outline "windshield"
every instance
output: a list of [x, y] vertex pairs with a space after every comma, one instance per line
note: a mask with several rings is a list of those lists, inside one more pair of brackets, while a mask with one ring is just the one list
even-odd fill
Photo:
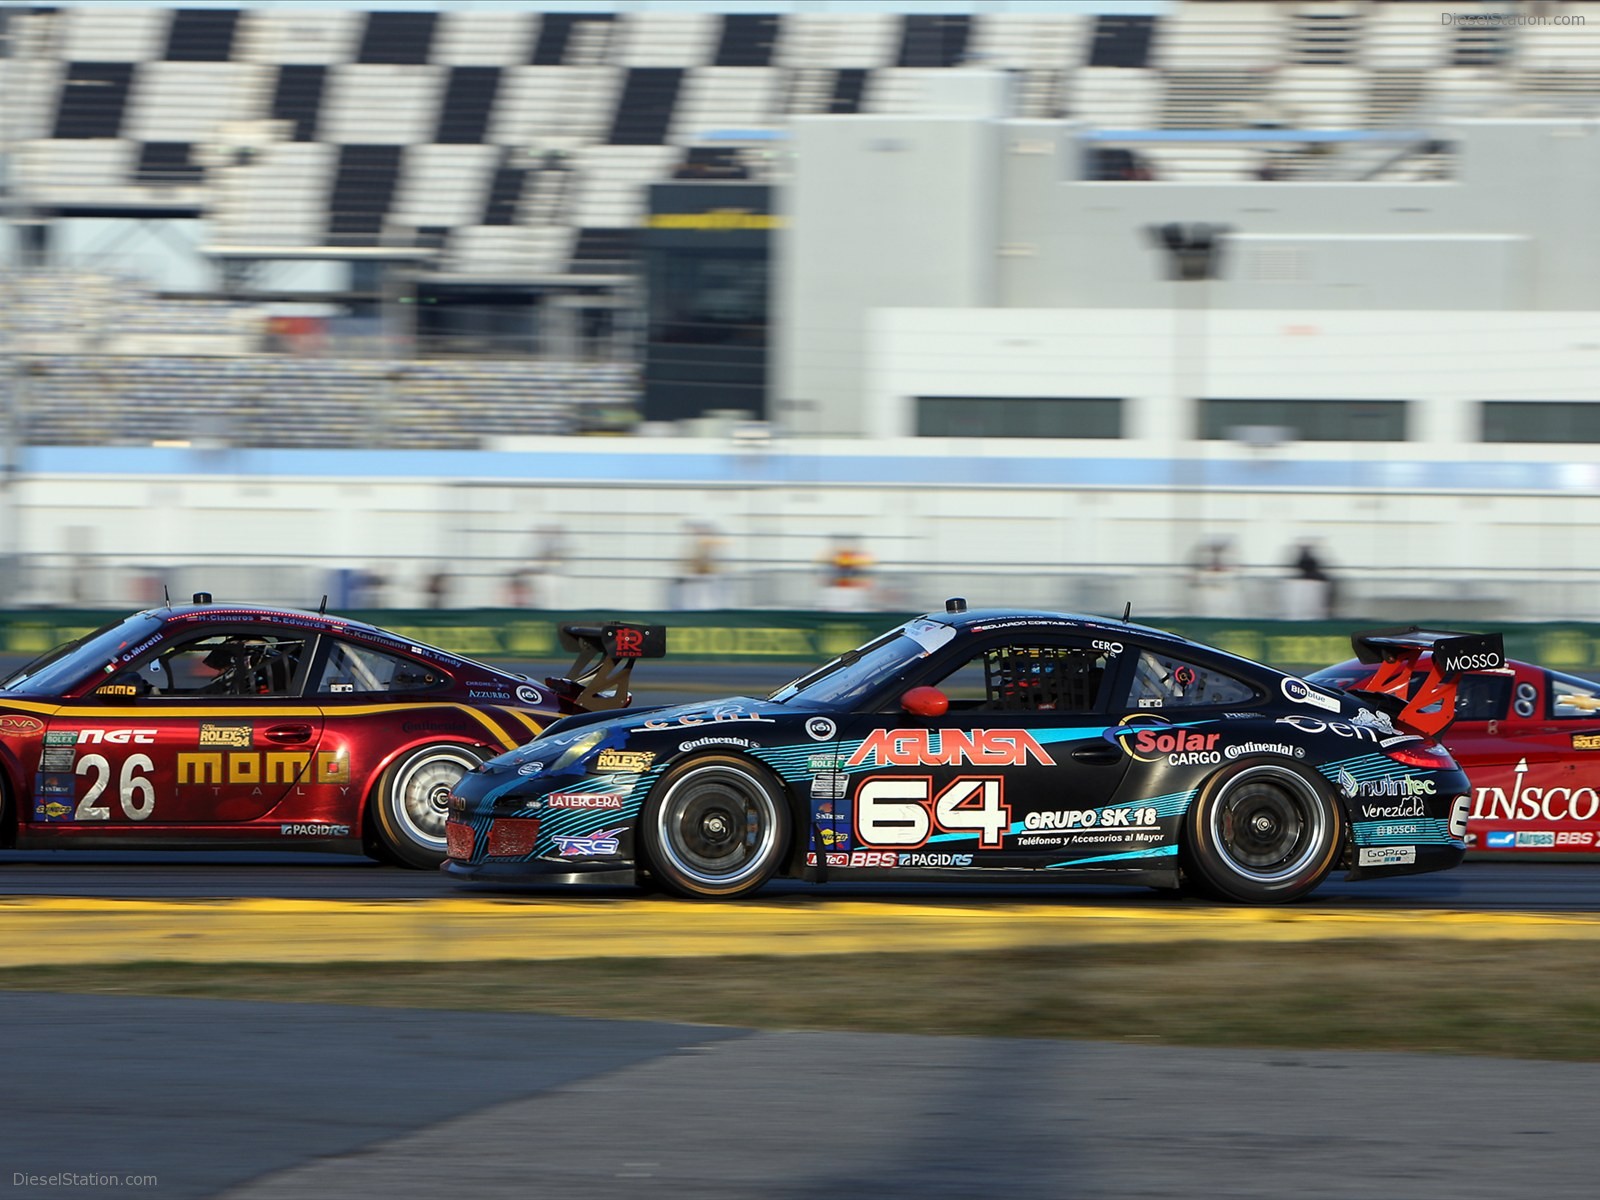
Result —
[[160, 618], [146, 614], [138, 614], [62, 644], [9, 676], [0, 686], [0, 690], [56, 695], [82, 680], [95, 667], [115, 662], [119, 669], [126, 664], [116, 661], [137, 644], [146, 642], [161, 625]]
[[919, 619], [886, 634], [773, 692], [767, 699], [784, 704], [798, 697], [808, 703], [848, 709], [870, 692], [906, 671], [919, 661], [954, 638], [956, 630], [939, 622]]

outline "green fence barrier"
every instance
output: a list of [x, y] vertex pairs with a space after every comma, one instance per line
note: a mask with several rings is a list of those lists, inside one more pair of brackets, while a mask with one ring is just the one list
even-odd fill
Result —
[[[475, 610], [390, 610], [341, 614], [453, 652], [490, 661], [558, 660], [565, 657], [558, 640], [558, 626], [567, 622], [591, 624], [618, 618], [667, 625], [669, 659], [682, 662], [821, 663], [919, 613], [822, 613], [806, 611], [620, 612], [569, 612], [479, 609]], [[1351, 657], [1350, 634], [1371, 627], [1371, 622], [1300, 622], [1178, 618], [1160, 626], [1242, 656], [1290, 670], [1306, 671]], [[1560, 670], [1600, 668], [1600, 624], [1554, 623], [1507, 623], [1485, 627], [1503, 631], [1508, 655]], [[122, 612], [74, 610], [35, 610], [0, 614], [0, 653], [12, 658], [30, 658], [124, 616]], [[1449, 622], [1431, 627], [1453, 628]]]

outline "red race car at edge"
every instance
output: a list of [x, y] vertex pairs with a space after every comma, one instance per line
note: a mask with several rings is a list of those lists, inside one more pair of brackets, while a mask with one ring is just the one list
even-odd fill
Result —
[[15, 848], [284, 848], [355, 852], [417, 868], [435, 867], [445, 859], [448, 797], [455, 783], [478, 763], [528, 741], [562, 714], [624, 707], [633, 661], [663, 652], [664, 632], [643, 626], [563, 627], [562, 644], [578, 654], [570, 678], [539, 683], [361, 623], [321, 613], [212, 603], [202, 592], [193, 604], [144, 610], [57, 648], [0, 681], [0, 844]]
[[[1515, 660], [1505, 660], [1498, 671], [1462, 675], [1456, 697], [1456, 719], [1442, 739], [1472, 783], [1473, 798], [1466, 841], [1476, 852], [1600, 852], [1600, 683]], [[1307, 681], [1346, 688], [1362, 686], [1374, 674], [1375, 666], [1352, 659], [1306, 676]], [[1431, 657], [1425, 653], [1409, 664], [1412, 692], [1428, 673]]]

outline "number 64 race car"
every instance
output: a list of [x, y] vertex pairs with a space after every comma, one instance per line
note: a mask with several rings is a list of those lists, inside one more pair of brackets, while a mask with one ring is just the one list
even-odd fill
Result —
[[1470, 800], [1467, 778], [1435, 738], [1453, 707], [1454, 684], [1464, 666], [1498, 650], [1500, 636], [1356, 638], [1362, 656], [1402, 671], [1431, 645], [1433, 666], [1426, 687], [1409, 703], [1378, 678], [1370, 695], [1324, 687], [1151, 628], [1091, 617], [1005, 610], [971, 611], [951, 600], [946, 612], [912, 620], [766, 697], [568, 717], [528, 744], [464, 775], [452, 792], [446, 870], [463, 879], [619, 883], [646, 878], [687, 897], [738, 897], [779, 875], [816, 881], [864, 879], [1095, 881], [1175, 887], [1185, 882], [1237, 902], [1282, 902], [1305, 896], [1339, 864], [1359, 878], [1441, 870], [1462, 861]]

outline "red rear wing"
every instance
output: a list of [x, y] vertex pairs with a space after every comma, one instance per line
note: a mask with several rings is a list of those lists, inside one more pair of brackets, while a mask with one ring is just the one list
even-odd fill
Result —
[[1406, 698], [1413, 672], [1422, 654], [1431, 651], [1431, 664], [1427, 677], [1396, 718], [1411, 730], [1437, 738], [1454, 720], [1459, 679], [1463, 674], [1506, 670], [1502, 633], [1472, 634], [1412, 628], [1377, 630], [1354, 634], [1351, 641], [1360, 662], [1379, 665], [1373, 676], [1356, 690]]
[[546, 683], [555, 691], [564, 712], [585, 712], [625, 707], [632, 701], [627, 686], [635, 662], [642, 658], [663, 657], [666, 651], [666, 629], [662, 626], [613, 622], [597, 626], [561, 625], [560, 640], [564, 649], [576, 655], [567, 678], [547, 678]]

